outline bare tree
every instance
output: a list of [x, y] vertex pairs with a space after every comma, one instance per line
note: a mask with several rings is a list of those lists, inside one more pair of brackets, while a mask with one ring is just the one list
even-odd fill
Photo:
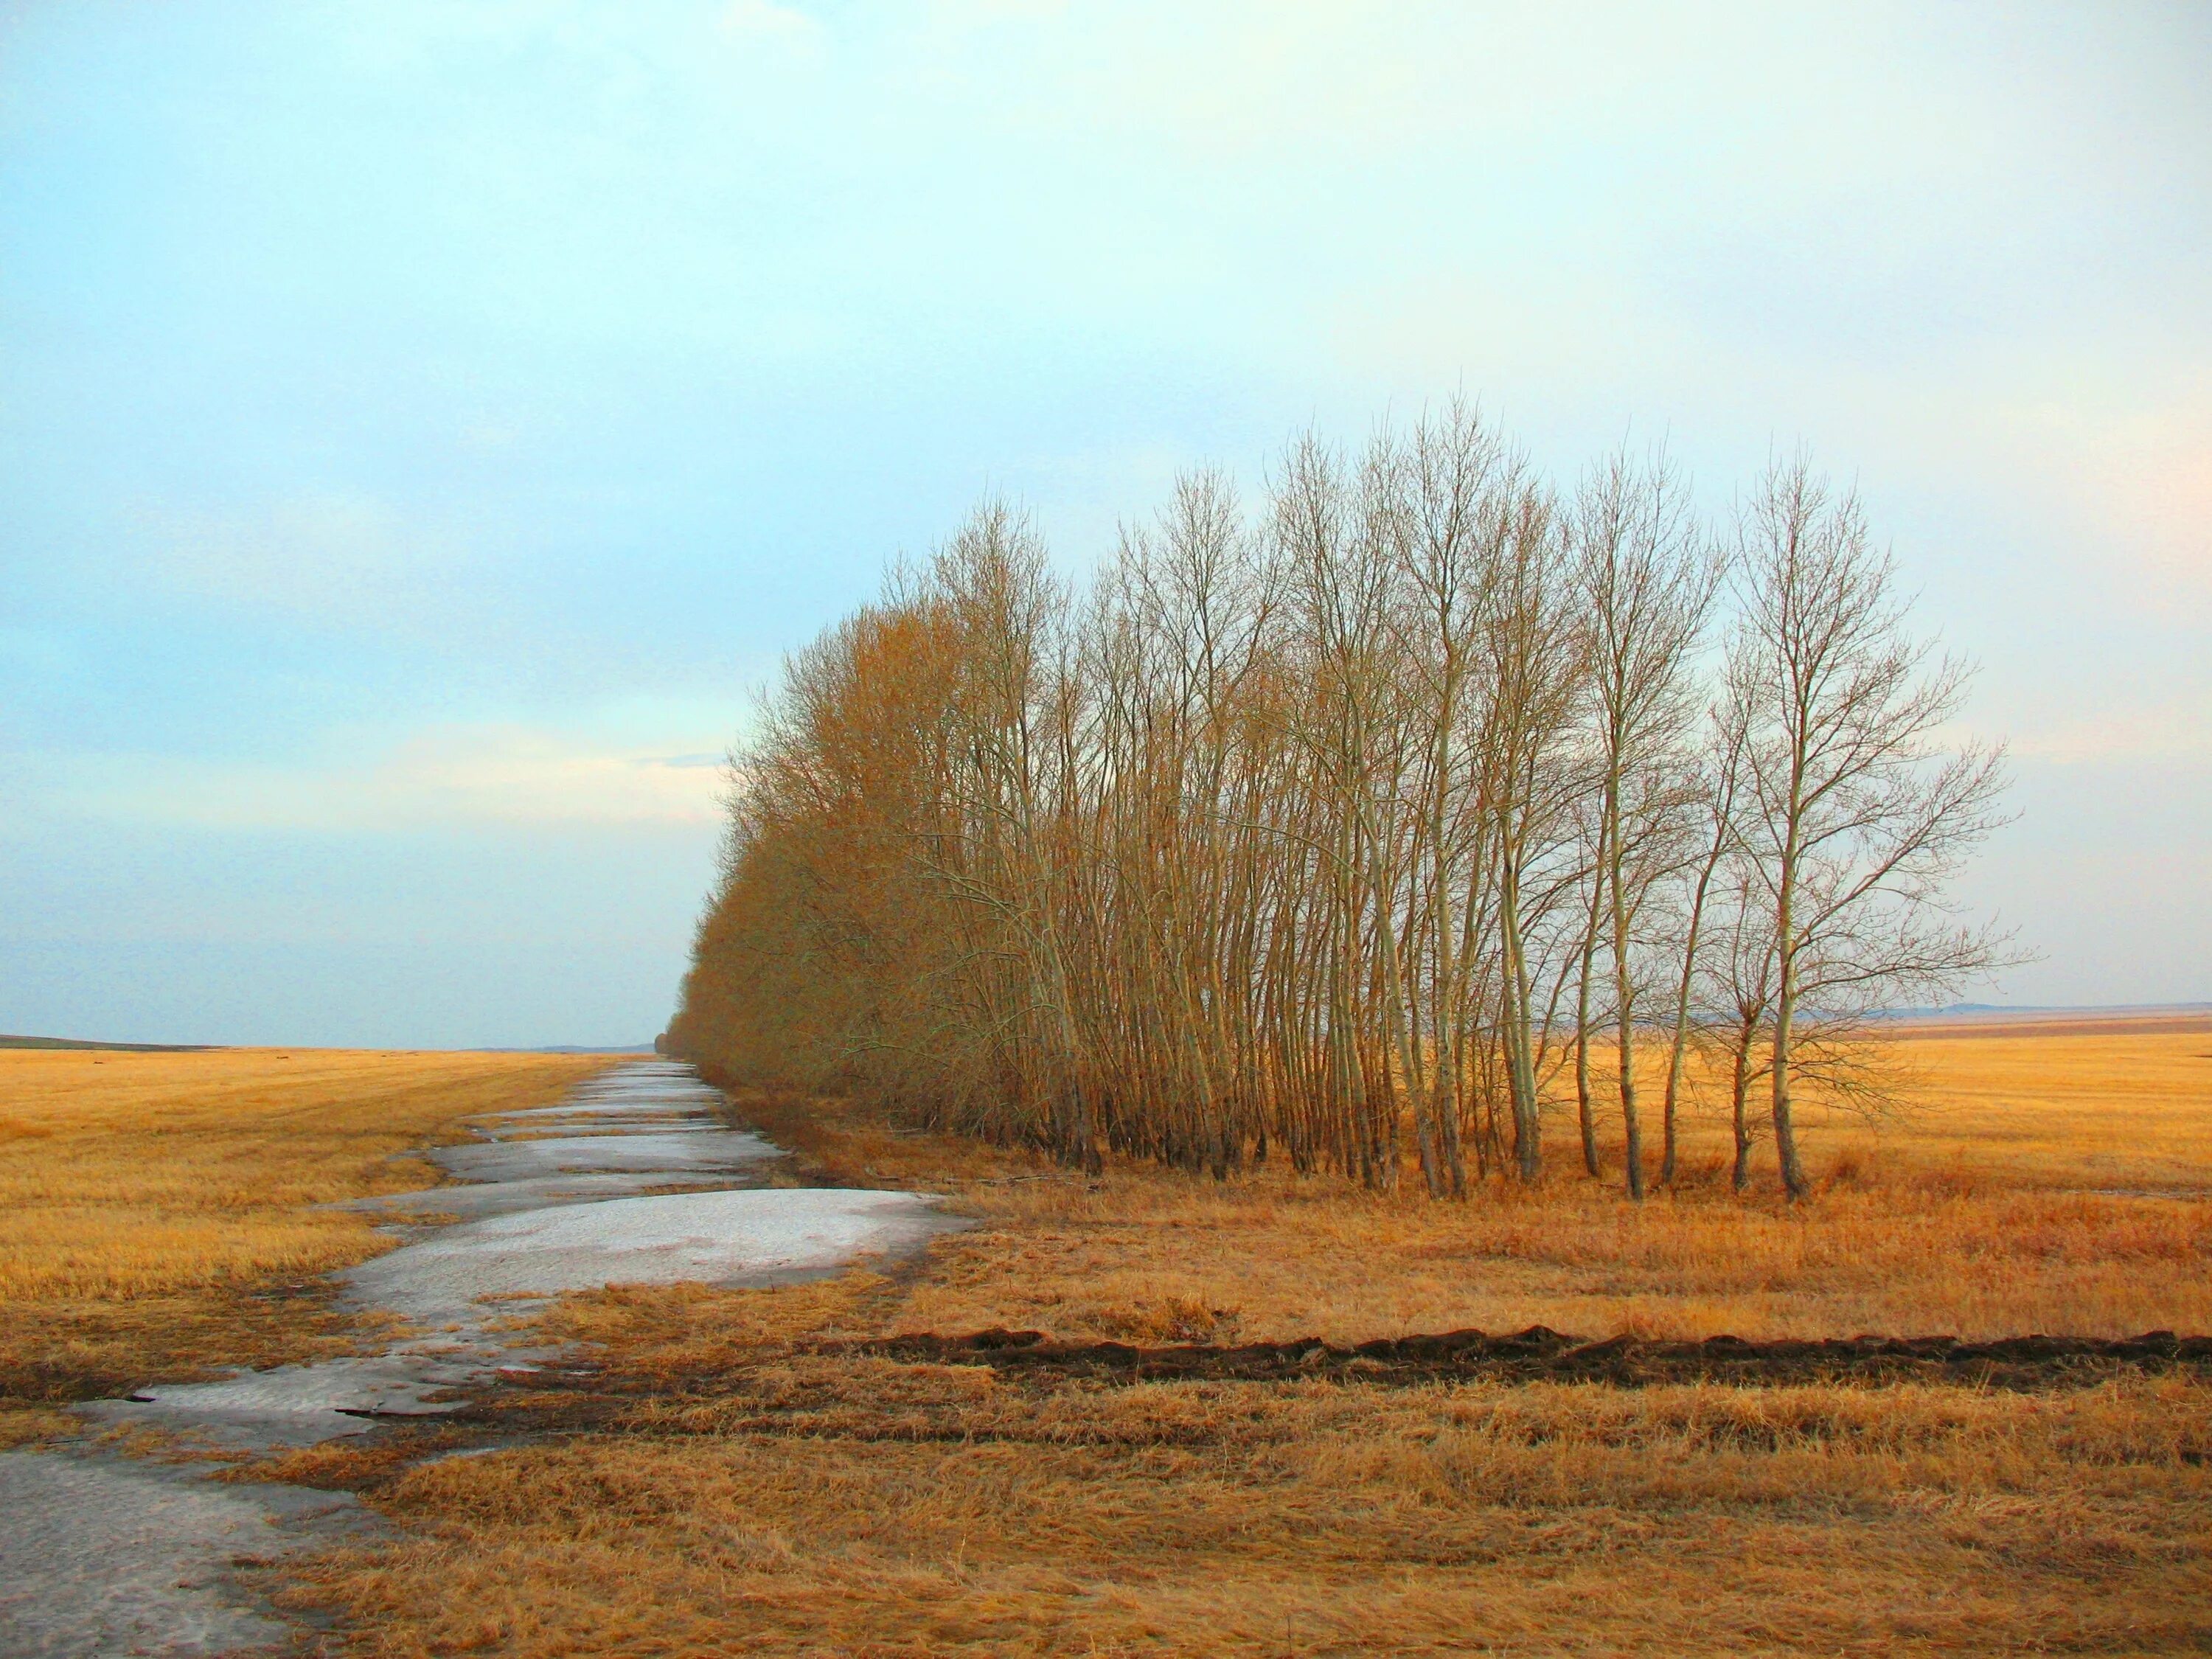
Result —
[[2003, 819], [1996, 803], [2005, 781], [2001, 748], [1973, 743], [1946, 750], [1941, 730], [1960, 709], [1972, 667], [1911, 634], [1891, 556], [1871, 543], [1856, 494], [1834, 492], [1802, 455], [1772, 465], [1739, 516], [1738, 635], [1729, 660], [1729, 693], [1746, 735], [1746, 789], [1741, 844], [1766, 901], [1775, 971], [1770, 1069], [1772, 1123], [1783, 1183], [1793, 1199], [1808, 1190], [1793, 1119], [1794, 1051], [1802, 1020], [1833, 1029], [1893, 1000], [1933, 994], [1986, 973], [2008, 957], [2006, 936], [1961, 925], [1943, 900], [1943, 886], [1966, 854]]
[[1750, 1183], [1751, 1155], [1759, 1132], [1751, 1110], [1751, 1092], [1765, 1073], [1766, 1060], [1759, 1046], [1774, 1005], [1775, 953], [1771, 908], [1758, 872], [1740, 858], [1732, 865], [1722, 939], [1723, 954], [1715, 971], [1719, 988], [1717, 1017], [1706, 1036], [1724, 1046], [1730, 1087], [1730, 1121], [1733, 1136], [1732, 1187], [1740, 1193]]
[[1568, 555], [1557, 508], [1549, 495], [1529, 483], [1511, 501], [1483, 629], [1489, 706], [1484, 712], [1485, 775], [1480, 787], [1489, 805], [1499, 951], [1500, 1025], [1514, 1127], [1514, 1158], [1521, 1179], [1534, 1182], [1541, 1170], [1539, 1079], [1555, 994], [1540, 1016], [1540, 968], [1534, 947], [1547, 913], [1571, 885], [1548, 867], [1575, 847], [1571, 807], [1583, 784], [1572, 763], [1576, 706], [1587, 641], [1563, 575]]
[[1487, 820], [1479, 810], [1479, 746], [1468, 712], [1480, 704], [1482, 623], [1507, 526], [1500, 507], [1520, 467], [1470, 404], [1456, 399], [1418, 425], [1401, 460], [1394, 539], [1406, 594], [1394, 630], [1398, 658], [1415, 676], [1411, 702], [1426, 715], [1425, 730], [1418, 734], [1413, 795], [1415, 897], [1407, 935], [1412, 980], [1426, 979], [1426, 1018], [1416, 1002], [1414, 1055], [1428, 1054], [1428, 1087], [1415, 1095], [1417, 1135], [1432, 1193], [1458, 1198], [1467, 1194], [1463, 1122], [1468, 1109], [1474, 989], [1486, 941]]
[[1632, 1194], [1644, 1192], [1638, 1047], [1667, 1037], [1662, 1181], [1674, 1179], [1688, 1054], [1708, 1047], [1732, 1079], [1738, 1183], [1748, 1178], [1753, 1087], [1769, 1079], [1785, 1182], [1802, 1191], [1790, 1091], [1865, 1103], [1882, 1086], [1847, 1037], [1872, 1008], [1994, 963], [2002, 941], [1954, 925], [1941, 883], [1993, 817], [1996, 757], [1936, 746], [1965, 672], [1914, 643], [1851, 501], [1832, 501], [1802, 465], [1775, 471], [1743, 515], [1735, 550], [1741, 608], [1709, 742], [1694, 742], [1714, 564], [1664, 458], [1602, 461], [1569, 506], [1467, 405], [1457, 403], [1352, 456], [1311, 435], [1291, 445], [1254, 513], [1219, 473], [1187, 475], [1158, 518], [1130, 531], [1087, 590], [1064, 585], [1023, 514], [988, 503], [930, 561], [894, 571], [881, 598], [793, 655], [733, 769], [728, 852], [670, 1038], [737, 1076], [861, 1092], [915, 1121], [1029, 1144], [1095, 1170], [1107, 1148], [1222, 1175], [1272, 1153], [1388, 1188], [1412, 1152], [1431, 1196], [1464, 1198], [1495, 1171], [1540, 1178], [1544, 1126], [1573, 1070], [1589, 1166], [1598, 1148], [1593, 1097], [1610, 1046]]
[[1702, 853], [1690, 870], [1662, 1104], [1662, 1185], [1672, 1186], [1677, 1177], [1679, 1159], [1679, 1116], [1705, 928], [1714, 881], [1735, 842], [1736, 798], [1741, 777], [1744, 738], [1739, 710], [1725, 700], [1711, 711], [1711, 740], [1704, 760], [1702, 775], [1692, 792], [1701, 817], [1698, 827]]
[[[1686, 811], [1695, 804], [1690, 738], [1698, 711], [1695, 659], [1717, 586], [1721, 566], [1698, 529], [1682, 478], [1661, 450], [1639, 468], [1623, 450], [1608, 458], [1585, 479], [1575, 513], [1576, 589], [1587, 621], [1590, 721], [1596, 757], [1598, 804], [1591, 916], [1607, 919], [1619, 1097], [1625, 1133], [1627, 1192], [1639, 1200], [1646, 1193], [1635, 1063], [1638, 929], [1656, 885], [1680, 867], [1679, 844]], [[1585, 945], [1583, 1018], [1587, 1018], [1589, 947]]]

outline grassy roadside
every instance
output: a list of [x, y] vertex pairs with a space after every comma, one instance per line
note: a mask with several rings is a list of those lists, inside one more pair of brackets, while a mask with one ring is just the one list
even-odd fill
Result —
[[1978, 1115], [1936, 1113], [1869, 1146], [1831, 1139], [1825, 1191], [1797, 1210], [1732, 1200], [1705, 1184], [1638, 1212], [1576, 1180], [1458, 1209], [1262, 1176], [1226, 1183], [1123, 1165], [1094, 1184], [1017, 1153], [902, 1131], [843, 1103], [745, 1098], [738, 1109], [830, 1179], [939, 1191], [978, 1223], [916, 1263], [774, 1291], [621, 1290], [567, 1299], [548, 1322], [585, 1356], [571, 1374], [499, 1390], [447, 1437], [522, 1439], [488, 1455], [416, 1464], [404, 1442], [297, 1454], [262, 1473], [360, 1489], [402, 1528], [398, 1544], [325, 1558], [283, 1592], [297, 1606], [337, 1616], [362, 1655], [1058, 1654], [2197, 1652], [2212, 1644], [2212, 1387], [2146, 1376], [2039, 1393], [1928, 1385], [1776, 1387], [1105, 1382], [817, 1352], [823, 1339], [1004, 1325], [1142, 1341], [1367, 1337], [1469, 1325], [1693, 1335], [2211, 1328], [2212, 1206], [2077, 1190], [2119, 1183], [2091, 1158], [2125, 1160], [2129, 1182], [2202, 1186], [2212, 1170], [2201, 1033], [2126, 1048], [1952, 1043], [1918, 1057], [1954, 1098], [2003, 1095], [2012, 1115], [1978, 1140]]
[[436, 1169], [403, 1154], [423, 1143], [457, 1136], [459, 1120], [477, 1113], [545, 1104], [605, 1060], [571, 1056], [260, 1050], [142, 1053], [0, 1049], [0, 1444], [79, 1425], [54, 1406], [239, 1365], [266, 1366], [348, 1350], [360, 1326], [332, 1311], [322, 1276], [390, 1247], [362, 1216], [318, 1207], [345, 1198], [436, 1184]]

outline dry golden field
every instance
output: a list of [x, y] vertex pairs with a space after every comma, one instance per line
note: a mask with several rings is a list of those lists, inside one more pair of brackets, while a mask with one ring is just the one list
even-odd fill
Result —
[[[2117, 1033], [1914, 1036], [1893, 1049], [1923, 1074], [1918, 1112], [1881, 1128], [1821, 1125], [1810, 1139], [1820, 1190], [1797, 1207], [1729, 1194], [1702, 1125], [1684, 1189], [1638, 1208], [1562, 1170], [1537, 1194], [1492, 1189], [1462, 1207], [1261, 1175], [1229, 1182], [1119, 1164], [1095, 1184], [1017, 1153], [895, 1129], [836, 1103], [743, 1099], [738, 1109], [803, 1154], [802, 1176], [939, 1190], [979, 1224], [915, 1262], [775, 1291], [620, 1290], [568, 1298], [547, 1321], [586, 1356], [574, 1375], [496, 1391], [454, 1425], [283, 1456], [233, 1474], [355, 1487], [398, 1527], [398, 1539], [288, 1570], [279, 1597], [335, 1623], [329, 1650], [365, 1655], [1070, 1654], [2204, 1652], [2212, 1638], [2212, 1386], [2140, 1374], [2023, 1392], [1969, 1387], [1098, 1382], [822, 1352], [823, 1340], [1001, 1325], [1149, 1341], [1386, 1335], [1462, 1325], [1652, 1334], [2212, 1330], [2212, 1031], [2140, 1027]], [[416, 1133], [566, 1081], [439, 1056], [458, 1069], [422, 1086]], [[323, 1147], [305, 1132], [297, 1193], [365, 1189], [379, 1159]], [[77, 1096], [88, 1057], [66, 1056], [45, 1106], [7, 1112], [33, 1127], [130, 1109]], [[230, 1117], [208, 1096], [200, 1134], [246, 1137], [283, 1161], [264, 1068], [258, 1108]], [[9, 1181], [51, 1180], [59, 1137], [9, 1142]], [[474, 1446], [486, 1455], [423, 1462], [428, 1450]], [[428, 1094], [478, 1093], [443, 1116]]]
[[1814, 1121], [1808, 1134], [1822, 1189], [1812, 1202], [1790, 1207], [1765, 1185], [1747, 1198], [1727, 1190], [1724, 1126], [1701, 1117], [1685, 1139], [1686, 1177], [1678, 1191], [1639, 1206], [1579, 1176], [1566, 1127], [1555, 1137], [1550, 1181], [1535, 1193], [1497, 1184], [1463, 1206], [1267, 1170], [1226, 1182], [1145, 1166], [1119, 1165], [1097, 1183], [1014, 1154], [894, 1129], [837, 1102], [744, 1101], [740, 1109], [843, 1182], [939, 1190], [985, 1225], [942, 1243], [897, 1316], [907, 1328], [954, 1331], [1003, 1323], [1072, 1337], [1235, 1340], [1318, 1335], [1334, 1342], [1468, 1327], [1503, 1332], [1539, 1323], [1576, 1334], [1769, 1337], [1937, 1333], [1979, 1337], [2041, 1332], [2117, 1337], [2159, 1328], [2212, 1329], [2212, 1022], [2198, 1029], [2140, 1029], [2117, 1035], [1917, 1036], [1887, 1045], [1912, 1091], [1911, 1109], [1886, 1124]]
[[[283, 1474], [360, 1487], [404, 1530], [398, 1544], [328, 1558], [284, 1592], [292, 1605], [343, 1620], [355, 1652], [376, 1655], [1075, 1654], [2198, 1652], [2209, 1636], [2212, 1402], [2203, 1384], [2152, 1379], [2046, 1395], [1968, 1389], [1458, 1385], [1398, 1389], [1325, 1383], [1007, 1386], [975, 1370], [805, 1358], [730, 1307], [662, 1296], [632, 1316], [720, 1327], [725, 1368], [651, 1379], [654, 1389], [527, 1447], [398, 1471], [361, 1453], [292, 1459]], [[797, 1323], [847, 1315], [836, 1295], [775, 1294]]]
[[1825, 1191], [1797, 1209], [1729, 1196], [1711, 1177], [1638, 1210], [1573, 1179], [1455, 1208], [1263, 1176], [1229, 1183], [1121, 1166], [1099, 1184], [976, 1145], [896, 1132], [830, 1103], [740, 1103], [830, 1177], [940, 1190], [981, 1224], [909, 1268], [776, 1291], [660, 1290], [571, 1298], [552, 1323], [597, 1358], [568, 1386], [489, 1401], [478, 1431], [545, 1437], [496, 1455], [408, 1467], [401, 1446], [299, 1455], [267, 1472], [363, 1488], [405, 1531], [401, 1544], [327, 1559], [285, 1592], [297, 1605], [337, 1616], [366, 1655], [1062, 1654], [2195, 1652], [2212, 1643], [2212, 1388], [2142, 1376], [2040, 1394], [1942, 1388], [1059, 1382], [814, 1351], [823, 1339], [1004, 1325], [1156, 1341], [1320, 1334], [1343, 1340], [1467, 1324], [1705, 1333], [2211, 1329], [2212, 1204], [2099, 1194], [2097, 1186], [2212, 1187], [2212, 1036], [2143, 1030], [2118, 1036], [1939, 1038], [1898, 1045], [1926, 1074], [1926, 1110], [1881, 1131], [1824, 1132]]
[[439, 1173], [408, 1151], [458, 1137], [457, 1121], [473, 1113], [547, 1103], [605, 1060], [563, 1056], [260, 1050], [143, 1053], [0, 1048], [0, 1442], [54, 1422], [39, 1406], [125, 1392], [143, 1382], [193, 1377], [230, 1364], [267, 1365], [347, 1349], [357, 1326], [331, 1313], [319, 1277], [390, 1248], [364, 1217], [319, 1206], [351, 1197], [435, 1185]]

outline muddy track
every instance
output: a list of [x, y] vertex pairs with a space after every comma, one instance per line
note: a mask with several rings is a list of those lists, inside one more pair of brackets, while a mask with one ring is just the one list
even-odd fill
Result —
[[1976, 1342], [1944, 1336], [1755, 1341], [1722, 1335], [1698, 1342], [1650, 1341], [1626, 1336], [1594, 1341], [1536, 1327], [1510, 1336], [1466, 1330], [1334, 1346], [1313, 1338], [1273, 1343], [1143, 1347], [1116, 1342], [1058, 1343], [1035, 1331], [986, 1330], [963, 1336], [915, 1334], [813, 1347], [812, 1352], [864, 1354], [913, 1363], [987, 1366], [1012, 1379], [1087, 1379], [1110, 1383], [1186, 1380], [1255, 1381], [1333, 1380], [1350, 1383], [1409, 1385], [1443, 1381], [1595, 1382], [1626, 1386], [1703, 1382], [1741, 1384], [1944, 1382], [2020, 1389], [2087, 1386], [2125, 1372], [2178, 1372], [2212, 1376], [2212, 1338], [2154, 1332], [2130, 1339], [2104, 1340], [2033, 1335]]

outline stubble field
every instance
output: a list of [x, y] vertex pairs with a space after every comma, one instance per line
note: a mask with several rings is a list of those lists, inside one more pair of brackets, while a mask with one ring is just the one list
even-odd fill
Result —
[[[355, 1487], [397, 1524], [397, 1541], [324, 1558], [277, 1587], [285, 1601], [338, 1621], [331, 1648], [362, 1654], [1069, 1653], [2191, 1652], [2212, 1645], [2212, 1386], [2191, 1375], [2124, 1370], [2018, 1389], [1942, 1383], [1614, 1384], [1370, 1379], [1150, 1382], [905, 1361], [847, 1346], [901, 1333], [1030, 1328], [1064, 1340], [1231, 1343], [1317, 1335], [1334, 1343], [1469, 1326], [1668, 1337], [2212, 1331], [2212, 1030], [2142, 1024], [2118, 1030], [1913, 1036], [1892, 1051], [1921, 1074], [1919, 1111], [1890, 1126], [1822, 1125], [1814, 1142], [1821, 1190], [1796, 1208], [1726, 1192], [1717, 1130], [1700, 1124], [1683, 1190], [1636, 1207], [1562, 1170], [1537, 1194], [1490, 1188], [1464, 1207], [1369, 1195], [1267, 1171], [1227, 1183], [1122, 1165], [1094, 1183], [1017, 1154], [900, 1131], [837, 1103], [739, 1098], [739, 1113], [802, 1154], [796, 1177], [936, 1190], [978, 1224], [915, 1264], [772, 1291], [621, 1290], [568, 1299], [548, 1323], [583, 1347], [564, 1373], [489, 1394], [453, 1423], [240, 1467], [233, 1474]], [[6, 1142], [3, 1179], [31, 1181], [60, 1148], [33, 1134]], [[233, 1297], [310, 1270], [298, 1254], [236, 1271]], [[562, 1086], [550, 1070], [496, 1085], [520, 1093]], [[226, 1133], [216, 1107], [181, 1138]]]

